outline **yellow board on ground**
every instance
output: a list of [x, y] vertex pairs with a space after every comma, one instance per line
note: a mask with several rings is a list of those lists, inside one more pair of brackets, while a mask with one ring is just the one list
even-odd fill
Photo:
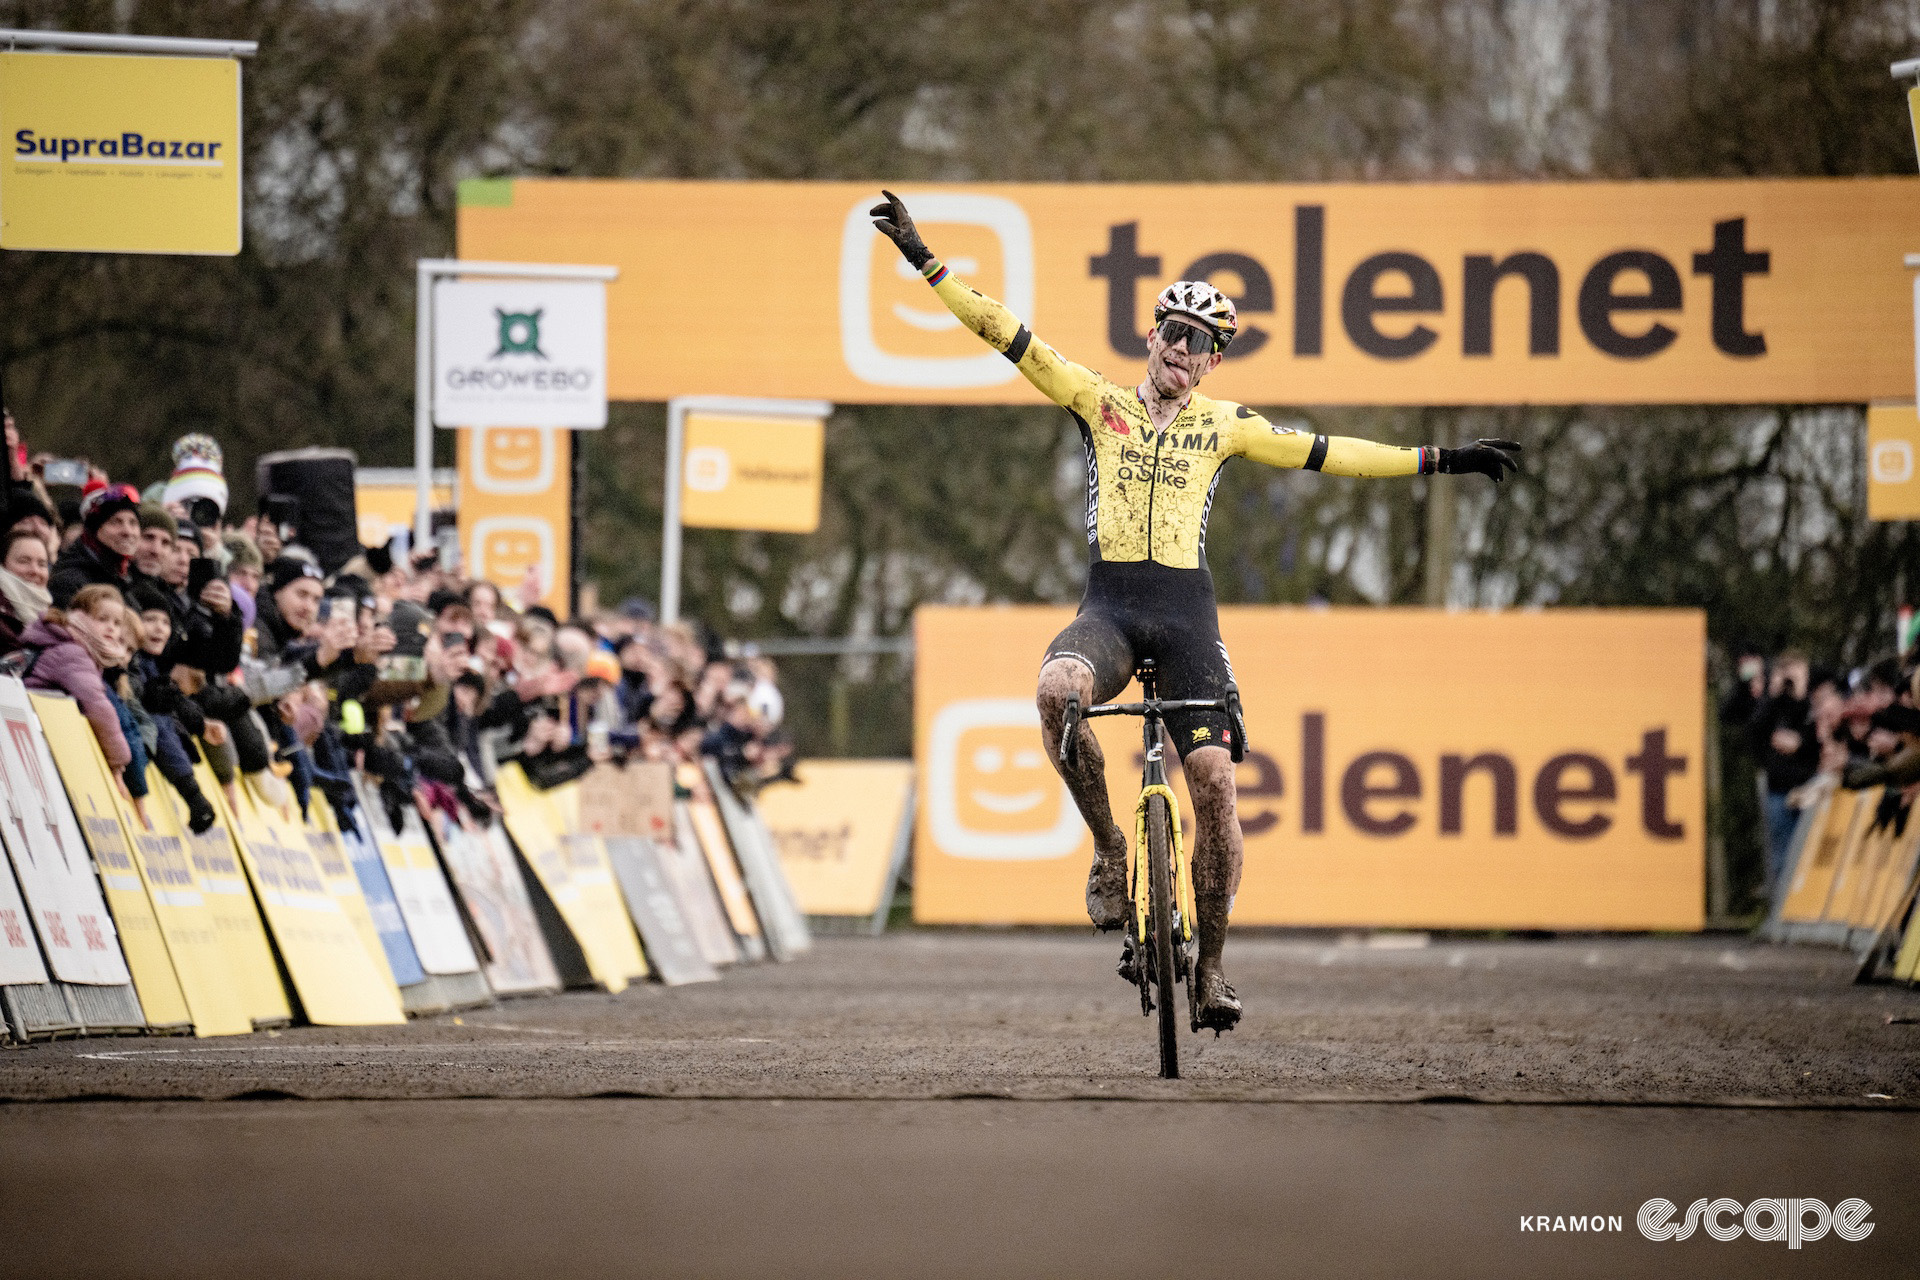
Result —
[[911, 761], [881, 760], [808, 760], [798, 769], [799, 784], [767, 787], [755, 798], [801, 910], [808, 915], [872, 917], [892, 888], [893, 859], [914, 782]]
[[1835, 862], [1830, 888], [1819, 919], [1830, 922], [1846, 922], [1849, 918], [1849, 910], [1860, 892], [1862, 882], [1869, 873], [1872, 855], [1878, 834], [1872, 826], [1885, 788], [1877, 787], [1860, 793], [1853, 819]]
[[1920, 910], [1916, 910], [1909, 919], [1904, 937], [1896, 955], [1892, 975], [1895, 980], [1911, 983], [1916, 980], [1916, 971], [1920, 969]]
[[636, 931], [622, 901], [603, 848], [594, 837], [591, 849], [576, 853], [566, 832], [566, 822], [549, 794], [534, 790], [517, 763], [509, 763], [498, 770], [495, 787], [503, 808], [507, 829], [580, 945], [591, 975], [610, 992], [622, 991], [630, 980], [647, 972]]
[[[75, 809], [91, 839], [97, 821], [111, 813], [128, 838], [132, 859], [161, 932], [178, 986], [198, 1036], [245, 1034], [253, 1029], [221, 942], [204, 887], [196, 875], [182, 839], [169, 823], [145, 823], [114, 780], [96, 739], [75, 704], [61, 699], [35, 699], [35, 708]], [[157, 797], [149, 797], [146, 807], [149, 816], [163, 812]]]
[[1860, 808], [1861, 793], [1840, 790], [1834, 792], [1822, 803], [1797, 860], [1780, 915], [1782, 922], [1801, 923], [1818, 921], [1824, 916], [1836, 873]]
[[134, 863], [128, 837], [112, 797], [113, 788], [88, 726], [73, 701], [36, 694], [29, 694], [73, 810], [96, 864], [135, 990], [150, 1027], [161, 1029], [192, 1026], [192, 1017], [145, 884]]
[[184, 805], [175, 795], [173, 807], [219, 930], [222, 945], [250, 1016], [257, 1028], [291, 1022], [292, 1012], [261, 914], [241, 861], [234, 828], [223, 791], [210, 766], [203, 761], [195, 766], [196, 779], [215, 809], [215, 823], [199, 836], [191, 834]]
[[1880, 930], [1898, 923], [1893, 914], [1903, 906], [1915, 865], [1916, 856], [1920, 854], [1920, 823], [1910, 815], [1907, 826], [1897, 835], [1890, 837], [1886, 862], [1871, 893], [1863, 904], [1854, 923], [1861, 927]]
[[299, 829], [315, 859], [329, 892], [352, 921], [363, 945], [398, 996], [399, 989], [362, 888], [349, 860], [340, 836], [336, 817], [324, 795], [316, 788], [309, 793], [310, 821]]
[[676, 806], [685, 815], [690, 834], [701, 850], [716, 884], [732, 928], [742, 937], [758, 939], [761, 935], [761, 928], [719, 813], [710, 800], [690, 800]]
[[234, 814], [244, 863], [308, 1020], [319, 1025], [403, 1024], [406, 1017], [389, 975], [373, 961], [342, 905], [330, 894], [302, 834], [272, 807], [259, 802], [247, 787], [241, 787]]

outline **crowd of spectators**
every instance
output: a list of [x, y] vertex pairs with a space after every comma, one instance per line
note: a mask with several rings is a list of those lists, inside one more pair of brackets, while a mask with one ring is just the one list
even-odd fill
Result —
[[1769, 659], [1752, 650], [1739, 654], [1735, 683], [1720, 707], [1721, 722], [1741, 730], [1755, 765], [1763, 819], [1766, 883], [1769, 894], [1779, 892], [1799, 817], [1837, 786], [1857, 790], [1882, 785], [1887, 787], [1874, 823], [1903, 831], [1913, 800], [1920, 795], [1920, 650], [1885, 657], [1853, 670], [1813, 664], [1805, 654], [1789, 650]]
[[467, 577], [433, 551], [408, 555], [403, 542], [368, 549], [328, 572], [300, 541], [297, 508], [263, 502], [264, 513], [233, 520], [219, 444], [196, 432], [174, 443], [172, 474], [140, 490], [85, 464], [29, 453], [10, 412], [4, 415], [9, 474], [0, 515], [0, 673], [74, 698], [92, 726], [109, 766], [144, 815], [150, 763], [181, 798], [197, 833], [216, 821], [194, 767], [204, 760], [222, 789], [249, 783], [269, 804], [306, 806], [314, 787], [349, 811], [358, 803], [349, 770], [363, 769], [397, 824], [400, 807], [419, 799], [483, 821], [498, 808], [490, 790], [499, 765], [517, 759], [537, 787], [558, 785], [601, 761], [639, 759], [692, 764], [711, 757], [743, 792], [791, 774], [793, 759], [775, 667], [766, 656], [729, 657], [714, 637], [683, 621], [659, 626], [647, 600], [564, 622], [545, 606]]

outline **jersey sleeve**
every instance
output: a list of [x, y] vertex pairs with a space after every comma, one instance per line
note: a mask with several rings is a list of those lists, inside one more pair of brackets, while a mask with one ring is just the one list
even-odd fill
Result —
[[1246, 406], [1235, 406], [1232, 419], [1237, 436], [1233, 451], [1263, 464], [1283, 468], [1302, 469], [1363, 478], [1377, 478], [1431, 474], [1437, 467], [1438, 451], [1432, 447], [1398, 447], [1353, 437], [1318, 435], [1275, 425]]
[[929, 261], [922, 273], [942, 301], [965, 326], [1008, 359], [1033, 386], [1059, 406], [1072, 409], [1099, 380], [1098, 374], [1057, 354], [1049, 345], [1036, 339], [1029, 328], [1004, 304], [978, 291], [954, 276], [937, 257]]

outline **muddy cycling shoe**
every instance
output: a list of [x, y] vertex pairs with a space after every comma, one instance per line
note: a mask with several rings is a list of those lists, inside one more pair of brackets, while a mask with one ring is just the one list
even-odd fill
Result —
[[1137, 951], [1130, 936], [1124, 942], [1122, 954], [1117, 967], [1117, 976], [1130, 985], [1138, 985], [1140, 976], [1137, 966]]
[[1225, 978], [1217, 961], [1210, 962], [1202, 960], [1198, 966], [1195, 978], [1196, 1029], [1213, 1029], [1217, 1036], [1222, 1031], [1234, 1029], [1241, 1017], [1242, 1007], [1232, 986]]
[[1086, 906], [1091, 921], [1101, 932], [1116, 929], [1125, 924], [1130, 905], [1124, 856], [1107, 859], [1096, 857], [1090, 870], [1086, 890]]

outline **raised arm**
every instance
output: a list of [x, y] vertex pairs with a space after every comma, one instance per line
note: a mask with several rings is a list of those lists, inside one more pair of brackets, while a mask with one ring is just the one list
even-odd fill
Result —
[[900, 198], [883, 190], [886, 199], [871, 210], [876, 229], [891, 239], [955, 316], [976, 335], [1006, 357], [1043, 394], [1062, 407], [1068, 407], [1097, 380], [1095, 374], [1060, 355], [1034, 335], [1009, 308], [958, 279], [926, 246]]
[[1238, 453], [1270, 466], [1320, 471], [1331, 474], [1369, 478], [1418, 475], [1480, 473], [1500, 482], [1506, 470], [1517, 470], [1517, 464], [1509, 452], [1522, 448], [1516, 441], [1480, 440], [1461, 448], [1389, 446], [1360, 438], [1312, 434], [1274, 425], [1253, 410], [1238, 405], [1232, 418], [1238, 433]]

